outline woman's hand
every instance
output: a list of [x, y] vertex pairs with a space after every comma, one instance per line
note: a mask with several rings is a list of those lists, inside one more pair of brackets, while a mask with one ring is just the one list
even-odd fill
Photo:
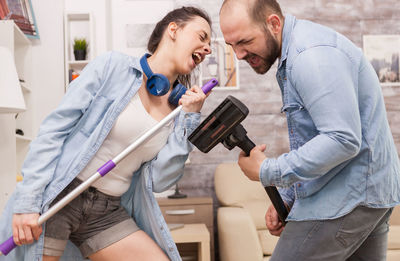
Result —
[[40, 235], [42, 232], [42, 227], [38, 226], [38, 222], [39, 214], [37, 213], [30, 213], [28, 214], [14, 214], [12, 222], [13, 234], [13, 239], [16, 245], [30, 244], [34, 242], [34, 239], [38, 240]]
[[210, 93], [210, 91], [207, 95], [203, 93], [202, 89], [196, 85], [191, 88], [191, 89], [187, 90], [185, 94], [180, 98], [179, 103], [179, 104], [183, 106], [183, 110], [186, 112], [200, 112], [201, 109], [206, 98]]

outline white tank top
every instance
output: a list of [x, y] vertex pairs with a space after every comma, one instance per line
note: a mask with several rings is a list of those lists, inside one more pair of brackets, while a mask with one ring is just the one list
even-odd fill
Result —
[[[79, 179], [86, 180], [92, 175], [106, 162], [116, 156], [153, 126], [158, 123], [144, 108], [137, 92], [122, 113], [120, 114], [110, 132], [93, 158], [78, 176]], [[120, 196], [127, 191], [130, 185], [134, 173], [141, 165], [141, 164], [154, 158], [160, 150], [166, 143], [169, 135], [173, 129], [173, 120], [155, 134], [151, 139], [144, 143], [126, 157], [113, 169], [103, 177], [91, 185], [104, 193], [113, 196]]]

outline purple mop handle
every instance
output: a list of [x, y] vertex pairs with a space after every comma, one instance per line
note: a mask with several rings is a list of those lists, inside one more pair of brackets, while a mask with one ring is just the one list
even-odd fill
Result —
[[3, 253], [3, 255], [6, 255], [14, 249], [14, 248], [18, 246], [14, 243], [13, 238], [14, 237], [10, 237], [9, 239], [4, 242], [0, 245], [0, 257]]
[[[0, 245], [0, 256], [2, 255], [6, 255], [13, 250], [13, 249], [18, 246], [14, 243], [13, 238], [13, 237], [10, 237], [10, 238], [1, 244]], [[103, 177], [104, 176], [116, 166], [116, 164], [124, 157], [120, 157], [116, 156], [120, 159], [119, 160], [115, 160], [115, 164], [113, 160], [110, 160], [98, 169], [98, 173]], [[214, 87], [218, 84], [218, 81], [214, 78], [213, 78], [204, 85], [202, 87], [202, 91], [206, 94]], [[182, 106], [178, 106], [180, 107], [176, 110], [179, 111]], [[130, 152], [130, 149], [127, 153], [123, 153], [126, 154]]]
[[201, 89], [202, 89], [205, 94], [206, 94], [214, 87], [218, 84], [218, 81], [214, 78], [213, 78], [209, 81], [204, 85], [203, 85]]

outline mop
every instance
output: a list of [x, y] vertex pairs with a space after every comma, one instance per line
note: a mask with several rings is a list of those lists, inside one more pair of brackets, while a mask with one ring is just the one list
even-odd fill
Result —
[[[154, 134], [164, 126], [178, 115], [182, 109], [183, 105], [180, 105], [159, 122], [140, 137], [119, 154], [111, 160], [107, 162], [97, 170], [94, 174], [59, 201], [55, 204], [39, 217], [38, 221], [38, 225], [40, 226], [60, 210], [84, 191], [92, 184], [100, 178], [103, 177], [110, 171], [122, 160], [130, 153], [143, 143], [150, 139]], [[12, 235], [8, 240], [4, 241], [0, 246], [0, 255], [7, 255], [11, 251], [17, 246], [13, 240]], [[213, 78], [209, 81], [202, 87], [202, 91], [206, 94], [214, 87], [218, 84], [217, 80]]]

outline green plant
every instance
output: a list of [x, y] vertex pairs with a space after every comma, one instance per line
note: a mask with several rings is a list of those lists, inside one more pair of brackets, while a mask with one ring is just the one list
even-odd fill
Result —
[[87, 48], [87, 43], [85, 38], [76, 38], [74, 39], [74, 43], [73, 47], [74, 51], [77, 50], [86, 50]]

